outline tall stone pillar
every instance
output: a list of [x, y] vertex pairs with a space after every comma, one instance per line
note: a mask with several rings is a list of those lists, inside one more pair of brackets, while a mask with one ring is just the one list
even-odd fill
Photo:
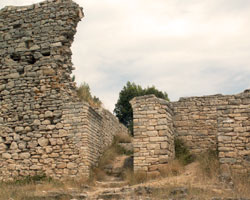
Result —
[[162, 99], [157, 98], [153, 95], [145, 95], [147, 96], [136, 97], [130, 101], [133, 109], [134, 137], [133, 143], [134, 149], [134, 172], [141, 171], [146, 172], [149, 174], [155, 174], [159, 173], [159, 168], [164, 164], [168, 163], [172, 158], [173, 160], [175, 154], [174, 149], [174, 138], [172, 118], [172, 111], [170, 103]]

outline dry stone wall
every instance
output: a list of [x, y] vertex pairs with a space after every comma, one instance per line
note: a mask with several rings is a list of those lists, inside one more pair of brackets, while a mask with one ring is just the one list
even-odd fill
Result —
[[82, 10], [77, 4], [70, 0], [48, 0], [38, 4], [22, 7], [6, 7], [0, 11], [0, 128], [0, 180], [8, 180], [16, 177], [32, 175], [43, 173], [56, 178], [88, 176], [90, 167], [96, 163], [102, 152], [110, 142], [115, 134], [122, 131], [126, 132], [126, 128], [122, 127], [114, 116], [107, 111], [97, 112], [87, 104], [81, 103], [77, 97], [75, 85], [70, 76], [73, 69], [71, 61], [71, 52], [70, 47], [73, 40], [77, 24], [83, 16]]
[[[173, 102], [161, 107], [161, 100], [153, 96], [138, 97], [131, 101], [134, 115], [134, 129], [135, 133], [134, 144], [134, 166], [136, 171], [140, 169], [147, 171], [158, 168], [153, 163], [159, 164], [160, 158], [170, 155], [173, 157], [172, 151], [162, 151], [162, 154], [153, 154], [150, 152], [158, 152], [159, 148], [158, 143], [149, 138], [153, 136], [160, 137], [161, 130], [154, 131], [160, 123], [162, 127], [171, 132], [177, 138], [182, 139], [193, 153], [198, 154], [210, 150], [214, 150], [218, 151], [221, 170], [224, 175], [228, 174], [232, 171], [243, 173], [250, 173], [250, 89], [244, 92], [236, 95], [213, 95], [209, 96], [181, 98], [178, 102]], [[174, 137], [168, 137], [166, 141], [173, 144]]]
[[134, 136], [133, 142], [134, 150], [134, 171], [143, 171], [149, 174], [159, 174], [159, 170], [161, 166], [169, 161], [174, 158], [174, 138], [172, 118], [172, 109], [170, 104], [164, 100], [156, 98], [154, 95], [146, 95], [148, 96], [136, 97], [130, 102], [132, 106], [133, 110]]
[[215, 95], [199, 97], [182, 98], [177, 102], [173, 102], [174, 114], [173, 118], [176, 137], [182, 138], [193, 153], [197, 153], [197, 154], [211, 149], [219, 151], [219, 157], [222, 169], [225, 173], [229, 173], [230, 169], [239, 172], [249, 172], [250, 160], [250, 150], [249, 152], [250, 138], [249, 120], [250, 112], [249, 108], [250, 106], [250, 91], [246, 90], [245, 92], [235, 95]]
[[[96, 110], [88, 105], [87, 103], [77, 102], [72, 102], [67, 104], [64, 108], [63, 113], [63, 121], [65, 132], [64, 130], [65, 136], [72, 138], [68, 145], [70, 144], [70, 148], [66, 154], [73, 151], [75, 152], [69, 155], [74, 157], [74, 161], [70, 163], [73, 169], [73, 170], [77, 170], [77, 174], [81, 174], [81, 176], [88, 177], [91, 169], [93, 166], [97, 166], [99, 159], [103, 152], [112, 142], [114, 136], [120, 133], [124, 134], [128, 134], [128, 131], [126, 127], [119, 123], [118, 119], [107, 110], [100, 108]], [[70, 161], [65, 159], [64, 163], [68, 163]], [[63, 157], [65, 157], [65, 153], [63, 153]], [[74, 174], [71, 176], [74, 177]]]
[[174, 114], [173, 120], [176, 137], [182, 138], [193, 153], [200, 153], [210, 149], [218, 151], [223, 174], [230, 174], [230, 170], [243, 173], [249, 173], [250, 163], [250, 125], [249, 127], [250, 119], [250, 91], [246, 90], [245, 92], [235, 95], [215, 95], [199, 97], [182, 98], [177, 102], [173, 102]]
[[210, 95], [212, 96], [194, 97], [182, 98], [177, 102], [173, 102], [174, 114], [173, 121], [175, 129], [175, 133], [177, 137], [183, 139], [192, 152], [196, 153], [200, 153], [210, 149], [216, 150], [217, 144], [217, 105], [227, 105], [227, 102], [222, 95]]
[[230, 170], [239, 173], [246, 173], [250, 174], [250, 90], [246, 90], [245, 92], [237, 95], [225, 96], [225, 100], [229, 103], [226, 105], [219, 105], [217, 109], [218, 111], [218, 144], [219, 158], [221, 165], [222, 172], [226, 175], [230, 174]]

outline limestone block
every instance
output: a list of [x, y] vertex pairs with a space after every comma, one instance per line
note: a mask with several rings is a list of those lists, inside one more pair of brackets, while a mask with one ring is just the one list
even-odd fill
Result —
[[7, 153], [2, 153], [2, 158], [7, 159], [11, 159], [12, 158], [11, 154]]
[[77, 168], [77, 165], [75, 163], [69, 162], [71, 163], [67, 163], [67, 167], [68, 169], [72, 169]]
[[15, 126], [15, 132], [22, 132], [24, 129], [24, 127], [17, 126], [16, 128]]
[[44, 116], [46, 117], [44, 118], [53, 117], [53, 112], [49, 111], [46, 111]]
[[218, 141], [221, 142], [226, 142], [231, 141], [231, 137], [229, 136], [218, 136]]
[[38, 144], [43, 147], [48, 145], [49, 141], [47, 138], [39, 138], [38, 140]]
[[42, 168], [42, 166], [40, 165], [33, 165], [29, 168], [32, 170], [41, 170]]
[[42, 120], [42, 125], [50, 125], [51, 124], [50, 120], [44, 120], [43, 122]]
[[5, 144], [1, 143], [0, 144], [0, 151], [3, 151], [8, 148], [7, 147]]
[[40, 120], [36, 119], [35, 119], [33, 123], [33, 125], [38, 126], [41, 124]]
[[46, 154], [47, 152], [48, 154], [52, 152], [54, 150], [49, 146], [45, 147]]
[[18, 146], [16, 142], [12, 142], [10, 146], [10, 149], [14, 150], [18, 149]]
[[160, 144], [149, 144], [151, 143], [147, 144], [147, 149], [149, 150], [160, 149]]
[[26, 159], [30, 158], [30, 153], [26, 152], [22, 153], [21, 152], [19, 156], [20, 158], [21, 159]]
[[57, 144], [57, 140], [53, 138], [49, 138], [49, 140], [50, 144], [54, 146], [55, 145]]
[[67, 166], [67, 164], [65, 163], [61, 163], [57, 165], [57, 168], [62, 169], [66, 168]]

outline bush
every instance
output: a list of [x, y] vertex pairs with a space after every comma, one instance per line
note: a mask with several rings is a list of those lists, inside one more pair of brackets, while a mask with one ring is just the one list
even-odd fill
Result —
[[187, 147], [183, 141], [184, 140], [179, 139], [175, 139], [174, 143], [175, 145], [175, 154], [176, 158], [180, 161], [181, 164], [186, 165], [191, 163], [195, 160], [195, 156], [191, 154]]
[[[14, 184], [18, 185], [22, 185], [34, 183], [38, 183], [43, 181], [50, 182], [52, 181], [52, 178], [48, 177], [44, 174], [36, 174], [38, 175], [31, 176], [27, 176], [14, 180]], [[12, 182], [9, 184], [13, 184]]]
[[118, 135], [114, 136], [114, 140], [118, 142], [119, 143], [131, 143], [132, 141], [132, 137], [130, 135], [126, 134], [119, 133], [121, 134], [116, 134]]
[[80, 100], [88, 103], [93, 107], [97, 107], [97, 108], [101, 107], [102, 103], [99, 99], [98, 97], [94, 96], [92, 96], [89, 85], [86, 83], [84, 83], [80, 85], [77, 89], [77, 94]]

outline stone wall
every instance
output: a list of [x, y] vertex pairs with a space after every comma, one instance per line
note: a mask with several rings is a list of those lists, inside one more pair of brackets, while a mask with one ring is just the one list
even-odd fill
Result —
[[155, 174], [159, 173], [159, 168], [164, 164], [168, 163], [168, 161], [174, 158], [174, 139], [172, 119], [172, 110], [171, 105], [164, 100], [156, 98], [154, 95], [146, 95], [148, 96], [136, 97], [130, 102], [132, 106], [133, 110], [134, 136], [133, 142], [134, 150], [134, 171], [143, 171], [149, 174]]
[[249, 89], [244, 92], [236, 95], [216, 95], [197, 97], [182, 98], [177, 102], [173, 102], [174, 111], [174, 115], [173, 119], [176, 137], [182, 138], [193, 153], [197, 154], [206, 151], [210, 149], [214, 150], [218, 150], [221, 166], [228, 171], [229, 167], [237, 171], [245, 172], [249, 170], [250, 161], [249, 140], [250, 136], [249, 123], [249, 110], [250, 104]]
[[173, 120], [175, 131], [176, 137], [183, 139], [192, 152], [196, 153], [200, 153], [210, 149], [216, 150], [217, 144], [217, 105], [225, 105], [228, 103], [222, 95], [210, 95], [212, 96], [194, 97], [182, 98], [177, 102], [173, 102], [174, 114]]
[[250, 174], [250, 90], [246, 90], [245, 92], [237, 95], [225, 96], [225, 100], [229, 103], [226, 105], [220, 105], [217, 107], [218, 115], [218, 144], [219, 158], [221, 165], [222, 172], [225, 174], [231, 172], [228, 170], [232, 170], [238, 173], [246, 173]]
[[90, 167], [96, 164], [99, 157], [108, 144], [110, 144], [114, 134], [122, 131], [126, 132], [126, 128], [122, 127], [114, 116], [107, 111], [96, 111], [85, 103], [81, 103], [77, 97], [75, 85], [70, 76], [73, 69], [71, 59], [71, 52], [70, 47], [73, 40], [77, 24], [83, 16], [82, 9], [75, 3], [70, 0], [49, 0], [32, 6], [18, 7], [6, 7], [0, 11], [0, 128], [0, 180], [5, 180], [21, 176], [34, 175], [40, 173], [45, 173], [56, 178], [88, 176]]
[[[153, 96], [138, 97], [131, 101], [134, 114], [134, 129], [135, 133], [134, 144], [134, 164], [135, 170], [142, 169], [146, 171], [155, 170], [154, 161], [158, 162], [163, 156], [173, 155], [167, 151], [161, 151], [163, 154], [150, 154], [150, 152], [158, 152], [160, 146], [154, 140], [150, 139], [152, 136], [156, 137], [160, 136], [161, 131], [156, 130], [159, 123], [168, 130], [177, 138], [182, 139], [193, 153], [198, 154], [210, 150], [216, 150], [219, 154], [219, 160], [221, 165], [222, 173], [228, 173], [232, 170], [237, 172], [246, 173], [250, 173], [250, 89], [244, 92], [236, 95], [215, 95], [199, 97], [194, 97], [182, 98], [177, 102], [168, 103], [162, 107], [160, 106], [163, 101]], [[173, 143], [173, 137], [168, 137], [166, 141]], [[173, 129], [171, 124], [173, 122]]]

